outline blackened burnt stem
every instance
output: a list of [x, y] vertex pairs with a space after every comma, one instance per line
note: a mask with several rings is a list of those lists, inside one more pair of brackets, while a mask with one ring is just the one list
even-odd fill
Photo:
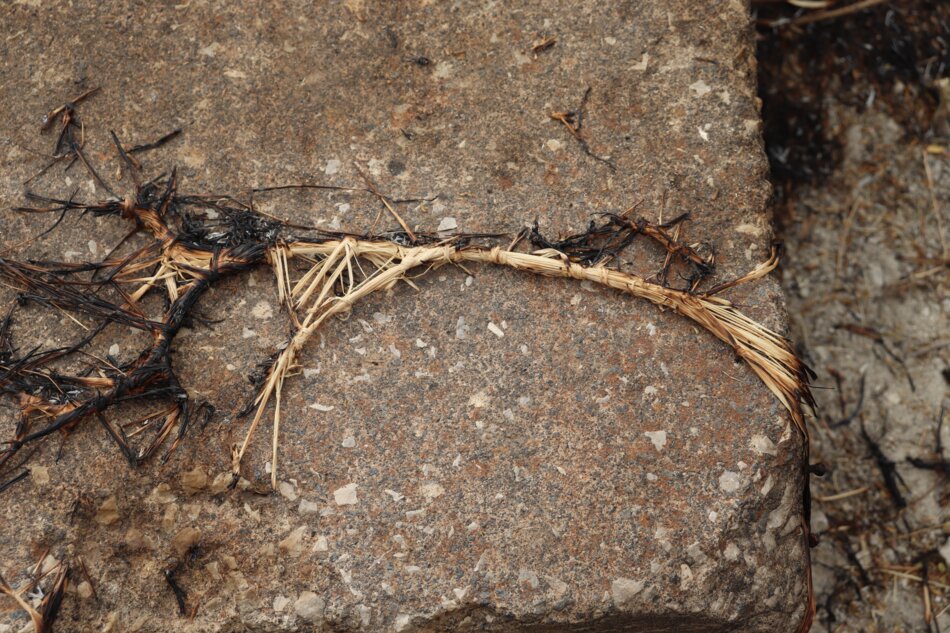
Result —
[[[138, 317], [133, 324], [153, 332], [154, 342], [126, 369], [112, 379], [112, 387], [97, 393], [74, 408], [57, 416], [43, 428], [14, 439], [0, 456], [1, 469], [22, 446], [41, 439], [57, 431], [69, 428], [86, 417], [97, 416], [133, 466], [151, 456], [171, 429], [172, 422], [179, 423], [176, 438], [166, 453], [166, 458], [184, 436], [188, 427], [190, 409], [187, 391], [181, 385], [173, 369], [171, 349], [174, 340], [199, 300], [211, 286], [225, 276], [246, 270], [265, 261], [267, 245], [262, 243], [247, 243], [236, 247], [226, 248], [190, 248], [195, 255], [210, 257], [208, 267], [183, 266], [194, 278], [180, 288], [180, 295], [166, 308], [161, 323]], [[158, 438], [138, 456], [131, 453], [123, 441], [100, 416], [118, 402], [159, 395], [174, 398], [176, 410], [175, 418], [166, 417], [166, 424]], [[162, 215], [151, 209], [135, 209], [131, 215], [138, 225], [148, 230], [169, 249], [176, 244]], [[106, 319], [94, 332], [111, 322], [128, 321], [129, 311], [120, 309], [104, 313], [102, 308], [91, 310], [82, 302], [50, 300], [55, 304], [93, 314]], [[44, 281], [41, 288], [55, 297], [57, 288]]]

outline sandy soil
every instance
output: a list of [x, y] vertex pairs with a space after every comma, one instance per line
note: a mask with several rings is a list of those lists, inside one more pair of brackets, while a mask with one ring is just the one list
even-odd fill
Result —
[[794, 337], [817, 376], [815, 393], [820, 408], [813, 425], [812, 461], [824, 463], [829, 473], [813, 480], [813, 528], [821, 539], [812, 556], [818, 612], [813, 631], [950, 631], [950, 503], [950, 449], [950, 414], [944, 415], [950, 401], [950, 310], [948, 242], [950, 238], [950, 140], [947, 123], [946, 6], [936, 11], [896, 4], [835, 21], [763, 32], [760, 78], [772, 164], [778, 188], [775, 206], [776, 224], [788, 250], [782, 271]]

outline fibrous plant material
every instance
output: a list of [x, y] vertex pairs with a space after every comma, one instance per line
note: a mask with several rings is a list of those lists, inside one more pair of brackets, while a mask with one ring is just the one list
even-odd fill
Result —
[[[170, 348], [176, 336], [194, 315], [198, 299], [221, 278], [268, 265], [276, 277], [278, 298], [290, 321], [290, 335], [279, 351], [262, 365], [255, 397], [245, 411], [253, 414], [244, 441], [232, 449], [233, 482], [238, 483], [243, 459], [263, 418], [272, 410], [271, 484], [277, 487], [282, 391], [309, 339], [335, 316], [348, 312], [359, 300], [403, 282], [413, 286], [410, 275], [446, 265], [494, 265], [545, 276], [577, 279], [609, 287], [680, 313], [729, 345], [784, 405], [799, 431], [808, 438], [801, 404], [811, 404], [807, 371], [787, 340], [747, 317], [718, 294], [734, 286], [762, 278], [778, 265], [778, 253], [739, 279], [702, 291], [702, 283], [713, 270], [713, 259], [677, 238], [685, 215], [663, 225], [610, 213], [581, 233], [558, 240], [546, 240], [536, 227], [514, 236], [475, 234], [441, 235], [413, 232], [372, 183], [370, 188], [403, 227], [396, 232], [360, 235], [325, 231], [291, 232], [307, 228], [286, 224], [228, 196], [187, 195], [180, 192], [176, 173], [142, 182], [139, 166], [113, 135], [115, 147], [136, 184], [128, 196], [95, 203], [27, 194], [35, 206], [18, 209], [29, 213], [90, 214], [128, 222], [140, 241], [127, 252], [92, 263], [17, 261], [0, 257], [0, 277], [20, 290], [19, 302], [40, 304], [97, 322], [76, 344], [56, 349], [19, 351], [9, 336], [16, 306], [0, 324], [0, 391], [16, 401], [20, 416], [13, 435], [0, 450], [0, 482], [23, 465], [16, 457], [55, 432], [66, 432], [89, 420], [100, 424], [131, 466], [141, 463], [166, 446], [165, 457], [181, 443], [194, 416], [211, 417], [214, 408], [208, 403], [193, 401], [176, 376]], [[112, 323], [143, 333], [150, 342], [132, 361], [92, 356], [86, 348]], [[667, 251], [667, 261], [656, 282], [610, 265], [639, 237], [652, 240]], [[118, 424], [109, 418], [115, 406], [132, 402], [156, 407], [131, 424]], [[669, 286], [666, 273], [675, 261], [689, 271], [684, 287]], [[86, 371], [67, 373], [58, 366], [67, 357], [83, 357]], [[137, 448], [134, 435], [150, 435]], [[148, 301], [154, 296], [162, 301], [159, 309]]]
[[[137, 190], [135, 198], [89, 204], [30, 196], [50, 206], [28, 209], [32, 212], [74, 211], [125, 218], [154, 239], [127, 256], [81, 265], [58, 262], [26, 263], [0, 259], [0, 274], [23, 290], [19, 298], [98, 318], [101, 325], [72, 347], [13, 355], [8, 326], [0, 330], [4, 353], [0, 387], [19, 400], [21, 419], [16, 435], [0, 455], [0, 465], [6, 465], [18, 450], [58, 430], [67, 429], [88, 418], [99, 418], [132, 466], [153, 455], [177, 425], [172, 451], [186, 432], [193, 407], [209, 411], [207, 402], [194, 407], [174, 374], [168, 349], [203, 291], [222, 277], [266, 264], [275, 272], [280, 302], [290, 317], [294, 333], [270, 364], [256, 399], [256, 412], [246, 439], [234, 456], [235, 472], [272, 397], [279, 402], [283, 382], [309, 338], [333, 316], [349, 311], [356, 302], [379, 290], [391, 288], [415, 269], [467, 263], [493, 264], [546, 276], [574, 278], [610, 287], [679, 312], [730, 345], [782, 402], [801, 431], [806, 432], [798, 403], [810, 400], [804, 368], [785, 339], [753, 321], [715, 293], [726, 288], [763, 277], [778, 264], [777, 252], [744, 277], [706, 292], [696, 292], [695, 285], [712, 268], [696, 251], [670, 238], [664, 227], [613, 215], [604, 226], [592, 226], [588, 232], [553, 244], [532, 231], [533, 240], [548, 246], [527, 253], [516, 249], [523, 239], [516, 239], [510, 246], [485, 245], [483, 236], [459, 235], [445, 238], [419, 234], [414, 244], [404, 232], [372, 237], [329, 233], [318, 237], [284, 237], [281, 224], [251, 211], [197, 196], [178, 195], [174, 174], [166, 180], [149, 182]], [[96, 375], [65, 375], [45, 369], [53, 361], [80, 351], [110, 322], [149, 333], [153, 343], [132, 362], [117, 366], [104, 361]], [[652, 236], [676, 256], [698, 267], [685, 290], [662, 285], [606, 265], [638, 235]], [[175, 404], [159, 415], [163, 421], [151, 444], [137, 452], [132, 451], [120, 427], [113, 427], [101, 416], [117, 402], [158, 397], [170, 398]], [[162, 292], [165, 307], [159, 318], [148, 317], [139, 301], [152, 291]], [[302, 275], [294, 281], [291, 261], [307, 262]], [[222, 219], [210, 220], [199, 211], [214, 208]], [[275, 446], [280, 417], [279, 406], [274, 408]], [[119, 300], [103, 298], [106, 287], [118, 292]], [[271, 475], [276, 483], [276, 461]]]
[[[55, 620], [68, 583], [68, 566], [61, 562], [56, 563], [44, 570], [47, 552], [45, 550], [32, 570], [30, 581], [15, 590], [0, 574], [0, 595], [6, 595], [14, 601], [18, 607], [27, 613], [30, 618], [36, 633], [52, 633]], [[41, 582], [48, 577], [53, 578], [47, 592], [38, 592], [41, 597], [38, 605], [34, 606], [27, 598], [39, 587]]]

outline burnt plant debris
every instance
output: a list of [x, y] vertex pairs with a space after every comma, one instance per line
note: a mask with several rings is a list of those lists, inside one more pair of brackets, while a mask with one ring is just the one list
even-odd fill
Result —
[[[30, 617], [35, 633], [51, 633], [67, 588], [69, 567], [61, 562], [44, 571], [44, 563], [48, 551], [44, 551], [32, 569], [27, 581], [15, 589], [0, 574], [0, 594], [12, 599], [20, 609]], [[34, 596], [38, 598], [38, 604], [34, 604], [31, 600]], [[46, 589], [42, 589], [45, 583]]]
[[[242, 459], [266, 410], [273, 416], [272, 486], [277, 485], [281, 390], [305, 344], [318, 329], [368, 295], [409, 280], [410, 271], [470, 263], [502, 266], [539, 275], [578, 279], [600, 284], [677, 311], [729, 345], [784, 405], [799, 431], [808, 438], [801, 405], [813, 405], [807, 371], [788, 341], [748, 318], [718, 294], [738, 284], [755, 281], [772, 271], [778, 263], [778, 251], [742, 278], [703, 289], [715, 266], [710, 246], [686, 243], [680, 238], [686, 215], [659, 225], [626, 213], [602, 215], [583, 232], [556, 240], [543, 236], [537, 226], [513, 236], [501, 234], [458, 234], [449, 236], [412, 231], [389, 200], [367, 177], [363, 191], [374, 196], [401, 226], [396, 231], [359, 234], [325, 231], [283, 222], [232, 196], [185, 193], [176, 171], [147, 178], [140, 161], [129, 156], [172, 139], [176, 132], [150, 144], [127, 149], [114, 133], [112, 143], [132, 185], [126, 194], [95, 202], [27, 193], [28, 204], [16, 212], [56, 216], [54, 228], [72, 216], [93, 215], [129, 225], [128, 234], [100, 261], [77, 263], [0, 258], [0, 279], [20, 292], [0, 323], [0, 392], [19, 410], [12, 436], [0, 442], [0, 481], [7, 488], [24, 476], [23, 465], [44, 439], [90, 424], [99, 425], [120, 456], [133, 468], [161, 453], [163, 461], [187, 438], [196, 421], [205, 425], [214, 411], [211, 404], [194, 400], [178, 379], [172, 348], [177, 334], [193, 320], [200, 320], [196, 305], [207, 290], [222, 279], [260, 267], [270, 268], [277, 279], [278, 299], [291, 325], [289, 337], [279, 351], [261, 362], [255, 383], [256, 395], [246, 412], [254, 414], [243, 443], [232, 447], [233, 483], [240, 478]], [[12, 327], [27, 304], [85, 319], [84, 332], [74, 343], [50, 349], [13, 340]], [[654, 280], [621, 270], [618, 259], [639, 237], [660, 246], [667, 255]], [[117, 325], [133, 330], [143, 344], [130, 359], [94, 354], [91, 345]], [[76, 100], [50, 114], [63, 119], [62, 144], [96, 176], [95, 168], [81, 155], [82, 141], [76, 137]], [[168, 568], [164, 577], [183, 613], [187, 596], [175, 576], [177, 568]], [[135, 420], [123, 421], [117, 411], [130, 405], [140, 413]], [[673, 269], [684, 282], [678, 286], [667, 281]], [[54, 617], [55, 606], [50, 616], [40, 616], [38, 630]], [[15, 598], [20, 594], [3, 583], [0, 590]], [[337, 188], [320, 185], [289, 185], [295, 188]], [[803, 532], [808, 535], [808, 492]], [[282, 187], [253, 190], [259, 194]], [[81, 138], [90, 132], [81, 124]]]
[[950, 8], [940, 0], [905, 1], [882, 3], [842, 18], [809, 21], [809, 11], [784, 3], [757, 3], [759, 92], [763, 103], [764, 134], [773, 178], [780, 194], [802, 182], [821, 182], [841, 160], [841, 131], [829, 111], [828, 102], [831, 98], [861, 112], [873, 104], [898, 121], [911, 137], [924, 137], [930, 130], [941, 99], [936, 79], [946, 76], [950, 62]]
[[616, 171], [616, 167], [609, 158], [598, 155], [593, 152], [585, 136], [584, 123], [585, 112], [593, 89], [589, 86], [585, 89], [577, 109], [565, 111], [556, 111], [549, 114], [550, 119], [561, 123], [578, 143], [585, 155], [604, 164], [612, 171]]

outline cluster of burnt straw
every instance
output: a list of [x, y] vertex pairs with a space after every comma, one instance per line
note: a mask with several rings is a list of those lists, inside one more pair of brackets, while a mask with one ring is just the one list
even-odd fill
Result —
[[[545, 276], [574, 278], [600, 284], [674, 310], [698, 324], [731, 347], [780, 400], [801, 432], [807, 436], [801, 405], [811, 403], [806, 369], [785, 339], [747, 317], [718, 294], [728, 288], [763, 277], [777, 265], [777, 254], [739, 279], [704, 290], [703, 285], [714, 269], [712, 257], [678, 239], [684, 216], [661, 225], [621, 215], [603, 214], [582, 233], [551, 242], [535, 228], [514, 236], [458, 234], [450, 236], [412, 232], [389, 201], [368, 181], [368, 188], [404, 227], [400, 231], [376, 235], [332, 233], [280, 222], [231, 197], [181, 194], [175, 172], [145, 181], [135, 154], [157, 144], [125, 148], [113, 133], [115, 149], [135, 188], [129, 195], [92, 203], [27, 194], [33, 205], [17, 211], [57, 215], [56, 225], [72, 214], [107, 216], [130, 226], [123, 253], [90, 263], [18, 261], [0, 257], [0, 276], [20, 291], [18, 303], [38, 304], [96, 321], [75, 344], [55, 349], [28, 346], [19, 351], [9, 336], [17, 305], [0, 323], [0, 392], [14, 400], [20, 412], [13, 436], [0, 445], [0, 492], [24, 475], [22, 468], [33, 447], [54, 433], [66, 432], [86, 422], [100, 425], [132, 467], [165, 448], [165, 457], [184, 439], [194, 418], [206, 420], [214, 413], [210, 403], [194, 402], [176, 376], [171, 351], [175, 337], [195, 314], [196, 304], [205, 291], [224, 277], [266, 265], [275, 273], [280, 302], [290, 322], [291, 335], [282, 349], [264, 363], [248, 413], [254, 413], [243, 443], [233, 449], [234, 482], [238, 480], [242, 459], [266, 411], [272, 416], [272, 484], [277, 484], [281, 389], [312, 334], [370, 294], [410, 280], [409, 275], [444, 265], [491, 264]], [[63, 161], [80, 162], [107, 191], [112, 192], [83, 154], [84, 130], [71, 103], [50, 112], [48, 123], [61, 125], [51, 165]], [[112, 323], [146, 334], [149, 344], [127, 363], [83, 351]], [[668, 253], [660, 271], [649, 280], [613, 266], [621, 252], [639, 238], [657, 243]], [[119, 423], [109, 417], [119, 404], [164, 402], [160, 409], [131, 422]], [[78, 374], [60, 370], [62, 360], [75, 355], [82, 355], [86, 369]], [[672, 266], [678, 266], [685, 283], [677, 287], [667, 281]], [[145, 437], [136, 448], [133, 435]]]

